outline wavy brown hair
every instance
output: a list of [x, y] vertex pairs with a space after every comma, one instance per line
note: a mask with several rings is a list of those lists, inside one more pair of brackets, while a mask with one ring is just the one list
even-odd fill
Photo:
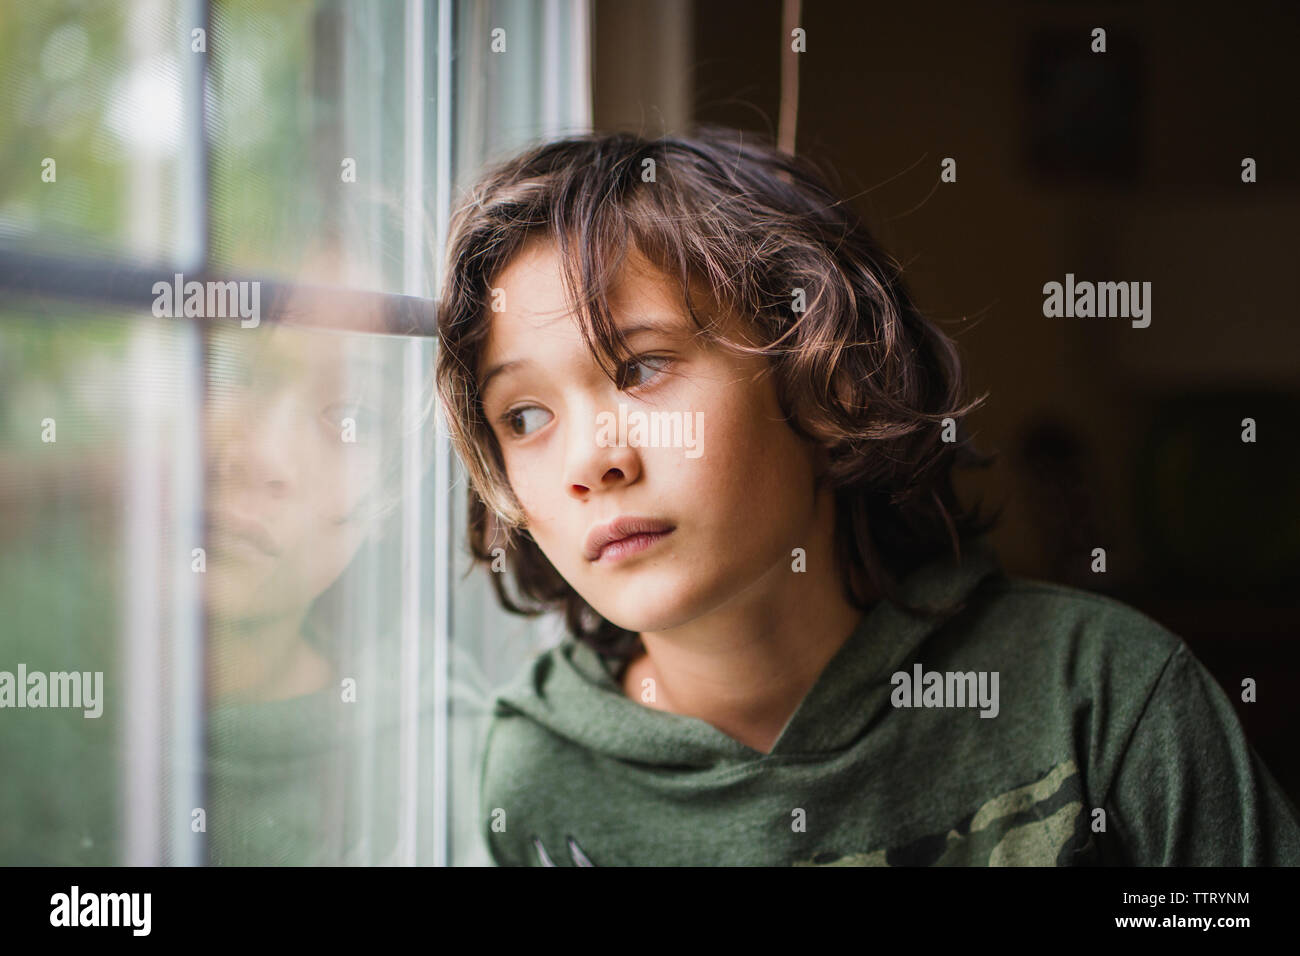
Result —
[[[489, 295], [494, 280], [533, 239], [556, 242], [567, 297], [589, 349], [612, 382], [632, 353], [612, 319], [606, 296], [632, 246], [680, 285], [686, 311], [702, 333], [729, 348], [768, 356], [787, 423], [798, 435], [820, 447], [826, 467], [818, 482], [836, 495], [836, 549], [847, 599], [865, 610], [872, 592], [914, 613], [945, 616], [955, 609], [908, 606], [901, 598], [898, 582], [913, 569], [949, 550], [960, 560], [962, 542], [987, 532], [999, 519], [963, 509], [951, 485], [954, 466], [986, 466], [994, 459], [972, 448], [962, 421], [986, 396], [964, 405], [962, 367], [953, 341], [919, 313], [902, 281], [900, 265], [880, 249], [853, 208], [831, 191], [822, 172], [805, 158], [789, 156], [752, 133], [703, 124], [685, 136], [645, 139], [629, 133], [585, 134], [537, 145], [489, 170], [473, 187], [451, 221], [443, 292], [438, 308], [437, 384], [453, 444], [469, 474], [468, 544], [480, 564], [503, 556], [510, 574], [491, 574], [502, 607], [527, 616], [562, 609], [569, 631], [604, 655], [627, 661], [641, 650], [639, 636], [601, 617], [558, 573], [534, 541], [507, 479], [499, 446], [482, 410], [476, 372], [490, 325]], [[698, 314], [691, 300], [692, 282], [722, 308], [749, 319], [742, 342]]]

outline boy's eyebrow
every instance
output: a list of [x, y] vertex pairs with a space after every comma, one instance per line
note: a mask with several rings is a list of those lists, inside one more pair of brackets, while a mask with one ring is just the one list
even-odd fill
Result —
[[530, 360], [524, 359], [499, 363], [493, 366], [488, 370], [479, 386], [479, 395], [481, 400], [486, 395], [489, 384], [495, 376], [501, 373], [523, 365], [528, 364]]
[[[486, 395], [489, 384], [497, 375], [523, 366], [534, 364], [531, 359], [522, 358], [496, 363], [487, 370], [479, 386], [479, 394], [480, 400]], [[630, 339], [639, 333], [654, 332], [669, 334], [679, 331], [675, 326], [662, 323], [651, 320], [644, 320], [620, 329], [625, 339]]]

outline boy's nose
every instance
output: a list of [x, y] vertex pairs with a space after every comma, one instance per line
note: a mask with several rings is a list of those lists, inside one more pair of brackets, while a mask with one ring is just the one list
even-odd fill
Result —
[[566, 440], [566, 483], [569, 494], [577, 498], [584, 498], [590, 495], [635, 482], [640, 476], [642, 465], [639, 450], [620, 441], [621, 437], [616, 427], [609, 427], [610, 420], [617, 421], [617, 411], [603, 410], [607, 416], [602, 420], [599, 411], [573, 416]]
[[228, 423], [226, 436], [217, 436], [217, 455], [213, 477], [217, 483], [228, 486], [228, 491], [279, 500], [288, 497], [296, 489], [298, 469], [295, 454], [300, 445], [298, 432], [303, 426], [294, 422], [294, 404], [289, 395], [283, 395], [270, 402], [245, 403], [236, 418]]

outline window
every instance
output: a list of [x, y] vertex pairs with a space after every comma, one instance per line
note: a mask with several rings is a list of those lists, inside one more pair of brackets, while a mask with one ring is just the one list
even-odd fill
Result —
[[[324, 0], [146, 0], [112, 5], [3, 1], [0, 70], [8, 94], [0, 104], [0, 637], [0, 864], [453, 864], [485, 862], [475, 807], [478, 751], [490, 687], [511, 676], [552, 633], [552, 623], [504, 622], [483, 580], [464, 581], [464, 479], [440, 429], [433, 387], [434, 317], [443, 231], [458, 190], [488, 161], [533, 140], [588, 128], [587, 3]], [[490, 51], [495, 29], [506, 30], [506, 54]]]

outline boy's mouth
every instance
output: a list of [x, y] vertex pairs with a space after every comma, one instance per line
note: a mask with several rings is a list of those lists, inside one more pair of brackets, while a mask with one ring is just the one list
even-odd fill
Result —
[[620, 516], [607, 524], [594, 526], [587, 535], [584, 551], [587, 561], [611, 560], [643, 550], [671, 533], [676, 527], [669, 522], [659, 519], [628, 515]]
[[265, 525], [254, 519], [241, 516], [231, 511], [214, 512], [209, 510], [205, 515], [205, 530], [218, 550], [224, 550], [229, 546], [236, 544], [268, 557], [277, 557], [281, 552], [281, 547]]

